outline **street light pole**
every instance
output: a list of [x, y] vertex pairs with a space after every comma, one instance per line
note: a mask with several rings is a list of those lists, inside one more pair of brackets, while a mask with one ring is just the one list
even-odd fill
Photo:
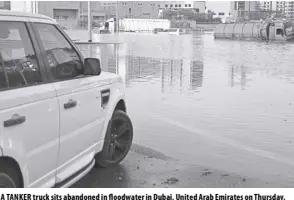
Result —
[[116, 4], [116, 31], [118, 34], [119, 30], [119, 13], [118, 9], [119, 7], [118, 2], [120, 1], [117, 1]]
[[91, 7], [91, 1], [88, 1], [88, 33], [89, 37], [88, 42], [92, 42], [92, 22]]
[[35, 1], [35, 13], [38, 14], [39, 14], [38, 7], [38, 1]]

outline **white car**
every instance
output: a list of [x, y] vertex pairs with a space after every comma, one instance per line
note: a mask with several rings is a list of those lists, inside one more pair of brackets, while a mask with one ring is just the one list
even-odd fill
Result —
[[124, 83], [118, 75], [101, 71], [99, 58], [84, 58], [75, 45], [54, 20], [46, 16], [6, 11], [0, 11], [0, 160], [0, 187], [8, 188], [33, 187], [69, 187], [89, 172], [95, 166], [108, 167], [120, 163], [128, 153], [132, 143], [133, 133], [132, 123], [126, 112]]

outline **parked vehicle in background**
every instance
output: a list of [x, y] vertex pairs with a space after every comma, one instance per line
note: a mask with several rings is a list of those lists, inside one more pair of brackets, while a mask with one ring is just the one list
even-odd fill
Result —
[[99, 59], [95, 58], [84, 58], [75, 45], [56, 22], [49, 17], [27, 13], [0, 11], [0, 123], [0, 187], [12, 188], [17, 187], [69, 187], [90, 171], [94, 165], [98, 166], [107, 167], [120, 163], [128, 153], [132, 143], [133, 133], [132, 122], [126, 113], [125, 92], [121, 77], [113, 73], [102, 72]]
[[100, 32], [98, 33], [103, 34], [110, 34], [112, 33], [108, 30], [100, 30]]
[[166, 29], [163, 31], [158, 31], [157, 34], [164, 34], [175, 35], [179, 35], [184, 34], [187, 32], [183, 29], [177, 28], [169, 28], [171, 29]]
[[60, 27], [64, 30], [68, 30], [68, 28], [64, 26], [62, 26]]
[[155, 28], [153, 31], [154, 34], [157, 34], [159, 32], [164, 32], [164, 29], [162, 28]]

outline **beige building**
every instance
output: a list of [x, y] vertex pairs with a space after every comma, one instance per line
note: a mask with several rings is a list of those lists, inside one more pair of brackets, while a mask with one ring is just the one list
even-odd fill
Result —
[[230, 14], [235, 18], [244, 17], [249, 13], [255, 12], [260, 10], [260, 2], [256, 1], [232, 1], [231, 3], [231, 7]]
[[[92, 1], [91, 4], [91, 12], [93, 19], [94, 20], [103, 21], [108, 18], [110, 18], [109, 13], [110, 10], [104, 8], [111, 8], [111, 4], [114, 11], [116, 8], [116, 3], [114, 2], [109, 2], [107, 7], [101, 7], [102, 3], [98, 1]], [[83, 1], [81, 2], [80, 3], [80, 18], [83, 19], [88, 19], [88, 3], [87, 1]], [[112, 18], [113, 16], [113, 15], [111, 16]], [[115, 12], [114, 14], [115, 17]]]
[[78, 25], [79, 15], [80, 6], [80, 2], [76, 1], [39, 1], [38, 4], [38, 13], [41, 14], [48, 16], [55, 19], [59, 24], [66, 27], [73, 28], [77, 26]]
[[[92, 9], [93, 20], [94, 19], [101, 20], [105, 20], [111, 18], [115, 18], [116, 16], [116, 10], [118, 7], [118, 17], [121, 18], [158, 18], [158, 14], [159, 6], [158, 2], [152, 1], [145, 2], [143, 1], [118, 1], [118, 5], [117, 6], [117, 2], [112, 1], [100, 1], [95, 2], [93, 1], [91, 5]], [[81, 11], [80, 9], [81, 16], [83, 16], [87, 17], [88, 13], [88, 3], [86, 2], [82, 2], [81, 5]]]
[[11, 10], [11, 6], [10, 1], [0, 1], [0, 9], [3, 10]]
[[204, 1], [160, 1], [160, 9], [193, 9], [200, 13], [204, 13], [206, 9], [206, 2]]
[[119, 1], [118, 8], [118, 12], [119, 18], [137, 18], [150, 19], [154, 19], [158, 18], [159, 9], [159, 5], [160, 5], [158, 1]]

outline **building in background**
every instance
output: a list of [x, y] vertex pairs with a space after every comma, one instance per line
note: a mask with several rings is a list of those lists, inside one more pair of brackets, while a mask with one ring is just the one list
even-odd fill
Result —
[[204, 13], [206, 9], [206, 2], [204, 1], [158, 1], [160, 10], [161, 9], [193, 9], [200, 13]]
[[[116, 16], [116, 2], [106, 2], [96, 1], [92, 1], [91, 4], [91, 13], [93, 20], [98, 22], [98, 23], [106, 20], [110, 18], [112, 18]], [[88, 2], [86, 1], [81, 1], [80, 4], [80, 16], [81, 20], [87, 20], [88, 18]]]
[[[250, 19], [253, 17], [249, 15], [253, 15], [256, 14], [260, 12], [260, 2], [258, 1], [232, 1], [231, 4], [231, 8], [230, 12], [232, 16], [236, 19], [244, 18], [248, 18]], [[258, 18], [258, 16], [255, 16], [255, 18]]]
[[261, 1], [261, 9], [265, 11], [278, 12], [278, 13], [287, 17], [289, 17], [294, 18], [294, 1]]
[[[193, 9], [200, 13], [205, 13], [206, 5], [205, 1], [91, 1], [91, 13], [93, 20], [98, 23], [105, 21], [111, 18], [115, 18], [117, 13], [119, 18], [155, 19], [159, 18], [159, 14], [160, 10], [165, 9], [173, 8], [184, 9]], [[74, 28], [79, 26], [83, 26], [87, 25], [88, 15], [88, 1], [16, 1], [12, 1], [13, 5], [13, 10], [18, 11], [27, 12], [31, 12], [45, 15], [55, 19], [60, 25], [69, 28]]]
[[158, 1], [118, 1], [118, 12], [119, 18], [131, 18], [153, 19], [157, 19], [158, 17], [159, 10], [160, 4]]
[[79, 17], [80, 13], [79, 14], [80, 8], [80, 2], [78, 1], [39, 1], [38, 4], [38, 13], [41, 14], [48, 16], [55, 19], [60, 25], [69, 28], [74, 28], [78, 26]]
[[276, 5], [277, 5], [275, 1], [262, 1], [261, 0], [260, 5], [261, 10], [268, 11], [275, 11], [276, 9]]
[[0, 1], [0, 10], [11, 10], [11, 5], [10, 1]]

